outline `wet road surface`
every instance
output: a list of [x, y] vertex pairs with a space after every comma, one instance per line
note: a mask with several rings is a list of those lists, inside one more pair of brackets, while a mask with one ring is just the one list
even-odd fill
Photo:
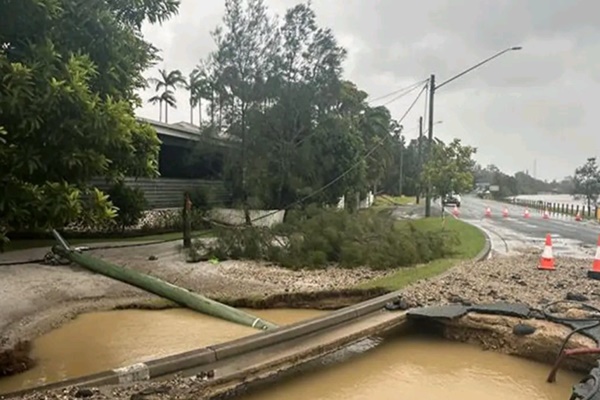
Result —
[[[571, 216], [551, 214], [549, 219], [544, 219], [541, 210], [530, 210], [530, 218], [524, 218], [525, 207], [502, 203], [490, 200], [485, 200], [472, 196], [465, 196], [461, 205], [459, 218], [475, 225], [487, 232], [492, 241], [492, 247], [495, 254], [509, 255], [525, 248], [536, 248], [542, 251], [546, 235], [550, 234], [552, 238], [554, 255], [581, 258], [589, 258], [594, 256], [600, 232], [600, 224], [594, 221], [577, 221]], [[488, 206], [491, 210], [491, 217], [485, 217], [485, 211]], [[508, 217], [502, 217], [505, 206], [508, 210]]]

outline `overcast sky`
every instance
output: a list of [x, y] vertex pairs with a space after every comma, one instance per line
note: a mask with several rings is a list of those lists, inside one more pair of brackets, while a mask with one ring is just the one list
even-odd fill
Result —
[[[572, 173], [588, 157], [600, 155], [600, 131], [596, 120], [600, 114], [600, 0], [313, 0], [319, 23], [332, 29], [349, 54], [345, 66], [345, 77], [355, 82], [375, 98], [423, 79], [434, 73], [439, 83], [507, 47], [523, 45], [523, 50], [508, 53], [440, 89], [435, 98], [435, 120], [444, 121], [434, 127], [434, 134], [445, 141], [457, 137], [478, 148], [477, 160], [485, 165], [492, 163], [507, 173], [528, 170], [533, 174], [534, 160], [538, 177], [544, 179], [561, 178]], [[210, 33], [220, 22], [224, 9], [224, 0], [181, 0], [180, 14], [162, 26], [148, 26], [143, 29], [146, 37], [163, 51], [164, 62], [158, 67], [181, 70], [186, 74], [215, 47]], [[170, 110], [169, 122], [189, 121], [187, 94], [181, 89], [177, 95], [178, 110]], [[404, 121], [406, 136], [417, 136], [417, 121], [425, 106], [422, 101]], [[280, 15], [298, 0], [265, 0], [272, 12]], [[410, 96], [388, 105], [395, 118], [400, 118], [414, 97]], [[146, 105], [138, 111], [141, 116], [158, 119], [158, 106]], [[143, 93], [144, 101], [152, 96], [152, 91]], [[147, 76], [156, 76], [156, 71], [149, 71]]]

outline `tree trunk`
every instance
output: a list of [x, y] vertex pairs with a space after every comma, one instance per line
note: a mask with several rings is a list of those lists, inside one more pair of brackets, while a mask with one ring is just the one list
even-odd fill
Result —
[[277, 325], [241, 311], [237, 309], [215, 301], [190, 291], [149, 275], [113, 264], [101, 259], [97, 259], [71, 250], [65, 249], [61, 246], [56, 246], [54, 250], [61, 256], [66, 258], [89, 270], [129, 284], [175, 302], [196, 311], [243, 325], [265, 330], [274, 329]]
[[200, 97], [198, 100], [198, 106], [199, 126], [202, 126], [202, 100]]
[[212, 92], [211, 95], [210, 115], [211, 125], [214, 126], [215, 122], [215, 109], [216, 109], [215, 105], [214, 92]]
[[194, 120], [194, 108], [192, 104], [190, 104], [190, 122], [193, 126]]
[[159, 122], [162, 122], [162, 117], [163, 105], [163, 101], [161, 101], [163, 100], [159, 101]]
[[167, 102], [165, 105], [165, 123], [168, 123], [168, 112], [169, 106]]
[[245, 102], [241, 102], [241, 118], [242, 140], [242, 186], [243, 206], [245, 221], [246, 225], [251, 226], [252, 222], [250, 218], [248, 201], [247, 180], [247, 147], [245, 118], [246, 112], [246, 106]]

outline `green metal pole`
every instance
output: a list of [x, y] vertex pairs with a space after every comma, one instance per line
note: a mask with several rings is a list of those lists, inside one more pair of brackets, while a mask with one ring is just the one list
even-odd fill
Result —
[[277, 325], [213, 300], [149, 275], [82, 254], [71, 249], [57, 231], [52, 232], [61, 246], [53, 246], [53, 252], [92, 271], [132, 285], [187, 307], [193, 310], [236, 323], [264, 330], [277, 328]]

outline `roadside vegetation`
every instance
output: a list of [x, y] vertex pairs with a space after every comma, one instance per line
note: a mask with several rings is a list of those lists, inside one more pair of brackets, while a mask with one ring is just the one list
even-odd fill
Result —
[[394, 208], [392, 207], [401, 206], [412, 205], [416, 204], [416, 196], [392, 196], [383, 194], [385, 195], [379, 195], [375, 197], [372, 207], [379, 209]]
[[443, 222], [438, 218], [429, 218], [414, 221], [413, 223], [416, 228], [423, 231], [432, 230], [443, 230], [449, 232], [457, 238], [452, 247], [450, 256], [408, 268], [403, 268], [393, 272], [386, 276], [362, 284], [358, 287], [364, 289], [375, 288], [383, 288], [391, 291], [397, 290], [423, 279], [430, 278], [443, 273], [462, 261], [473, 259], [484, 249], [486, 241], [485, 235], [477, 228], [467, 223], [457, 219], [452, 218], [448, 218]]
[[436, 218], [415, 221], [395, 220], [375, 209], [352, 213], [342, 210], [310, 207], [306, 210], [290, 212], [284, 224], [269, 228], [248, 226], [242, 227], [224, 227], [215, 229], [215, 241], [198, 240], [191, 251], [191, 261], [211, 259], [221, 260], [234, 259], [248, 259], [272, 262], [286, 268], [323, 268], [333, 265], [345, 268], [366, 267], [376, 270], [389, 270], [412, 266], [446, 258], [468, 257], [480, 250], [478, 237], [469, 230], [470, 226], [459, 221], [446, 221]]

